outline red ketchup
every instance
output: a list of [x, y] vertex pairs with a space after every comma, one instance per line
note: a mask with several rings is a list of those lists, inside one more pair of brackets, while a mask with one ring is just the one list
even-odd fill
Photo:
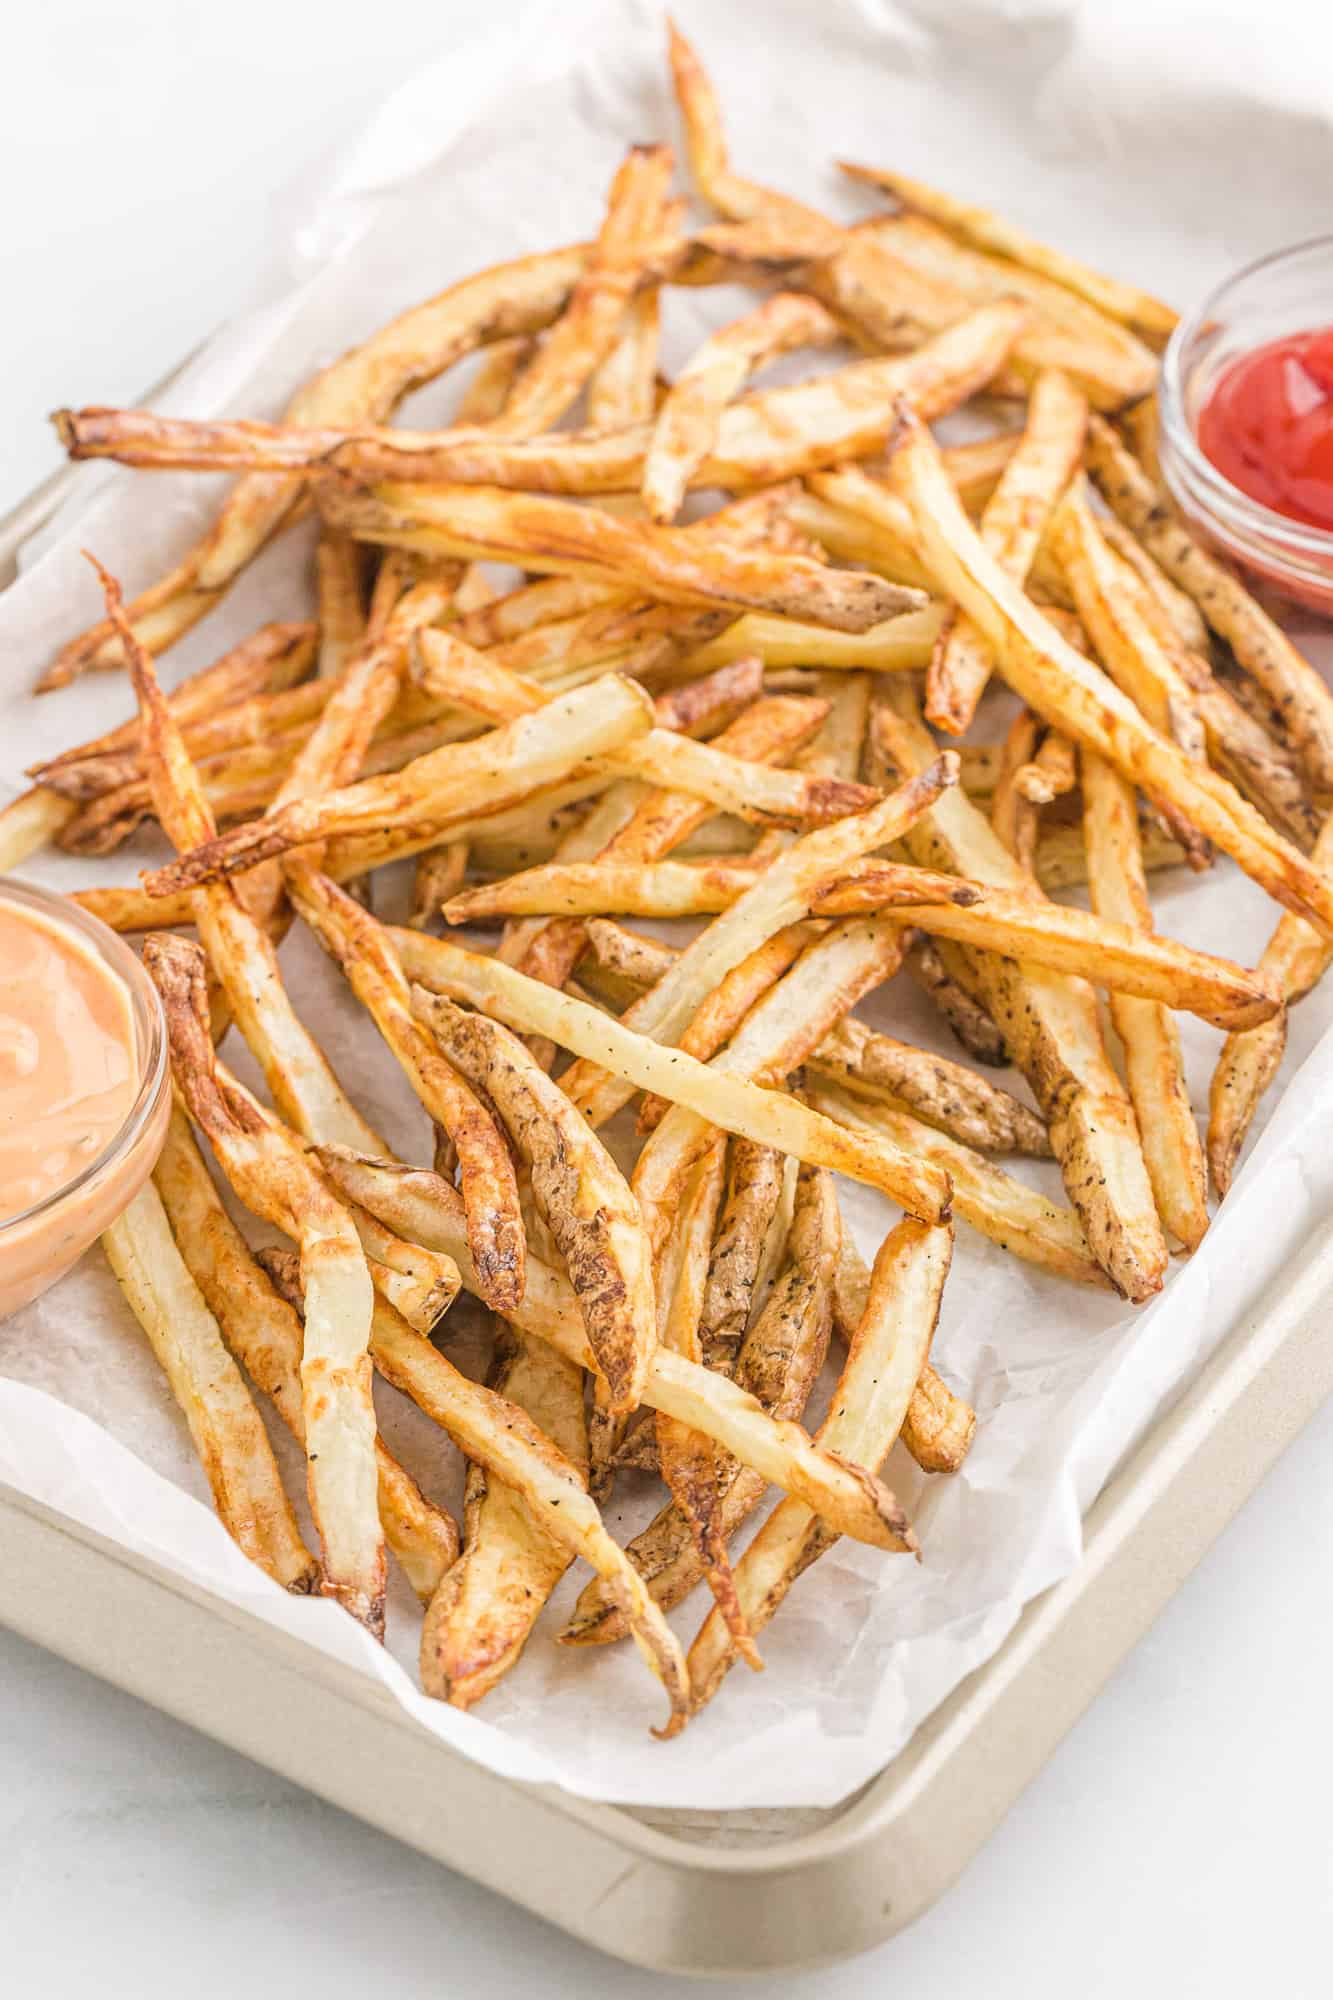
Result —
[[1333, 530], [1333, 328], [1288, 335], [1236, 359], [1222, 372], [1198, 418], [1197, 438], [1204, 455], [1234, 486], [1273, 511], [1323, 530]]

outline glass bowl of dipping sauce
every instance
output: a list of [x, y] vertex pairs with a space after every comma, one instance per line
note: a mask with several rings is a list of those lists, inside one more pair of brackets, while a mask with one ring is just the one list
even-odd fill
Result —
[[1189, 524], [1255, 580], [1326, 617], [1333, 617], [1333, 236], [1324, 236], [1262, 258], [1225, 281], [1173, 332], [1161, 370], [1159, 457], [1164, 481]]
[[66, 898], [8, 878], [0, 878], [0, 1318], [16, 1311], [63, 1274], [135, 1197], [152, 1171], [164, 1141], [171, 1096], [166, 1027], [160, 1000], [138, 958], [113, 931]]

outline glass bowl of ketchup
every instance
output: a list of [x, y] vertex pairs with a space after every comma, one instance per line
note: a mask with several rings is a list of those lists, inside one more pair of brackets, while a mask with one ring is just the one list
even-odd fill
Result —
[[1260, 583], [1327, 617], [1333, 617], [1333, 236], [1324, 236], [1262, 258], [1223, 282], [1175, 331], [1162, 362], [1159, 449], [1163, 479], [1190, 524]]
[[9, 877], [0, 877], [0, 1319], [17, 1310], [62, 1275], [139, 1193], [156, 1163], [164, 1141], [171, 1102], [171, 1082], [165, 1021], [159, 995], [134, 952], [109, 928], [69, 899]]

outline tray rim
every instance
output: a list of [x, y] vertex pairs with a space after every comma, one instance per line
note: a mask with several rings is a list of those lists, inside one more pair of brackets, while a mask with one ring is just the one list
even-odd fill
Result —
[[[553, 1786], [527, 1785], [495, 1774], [423, 1730], [377, 1683], [0, 1481], [6, 1555], [27, 1534], [43, 1569], [0, 1566], [0, 1622], [277, 1771], [613, 1955], [658, 1970], [702, 1976], [770, 1972], [825, 1964], [869, 1949], [909, 1923], [943, 1894], [1289, 1443], [1333, 1389], [1333, 1346], [1323, 1336], [1323, 1305], [1333, 1290], [1333, 1218], [1325, 1219], [1273, 1298], [1243, 1315], [1196, 1378], [1132, 1449], [1084, 1517], [1084, 1556], [1071, 1574], [1029, 1603], [997, 1652], [946, 1698], [894, 1760], [815, 1828], [749, 1847], [699, 1844], [644, 1808], [582, 1800]], [[199, 1668], [216, 1657], [219, 1622], [264, 1659], [270, 1674], [290, 1674], [308, 1690], [306, 1704], [321, 1717], [359, 1715], [381, 1745], [439, 1767], [453, 1793], [512, 1807], [529, 1839], [558, 1814], [566, 1838], [545, 1855], [543, 1880], [490, 1866], [460, 1826], [426, 1824], [420, 1798], [355, 1796], [314, 1756], [286, 1753], [274, 1734], [192, 1684], [188, 1699], [170, 1680], [184, 1653], [159, 1656], [124, 1635], [126, 1594], [186, 1652], [197, 1646]], [[97, 1648], [37, 1603], [43, 1578], [87, 1569], [121, 1586], [106, 1592]], [[19, 548], [66, 500], [81, 468], [59, 467], [0, 521], [0, 589], [15, 579]], [[763, 1822], [761, 1813], [677, 1815], [696, 1824]], [[143, 400], [169, 389], [177, 368]]]

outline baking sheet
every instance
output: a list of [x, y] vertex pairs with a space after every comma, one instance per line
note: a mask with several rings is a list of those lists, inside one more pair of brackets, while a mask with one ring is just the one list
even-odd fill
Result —
[[[919, 1567], [840, 1544], [802, 1583], [764, 1639], [764, 1679], [737, 1673], [712, 1709], [670, 1747], [648, 1741], [655, 1693], [628, 1652], [567, 1656], [548, 1642], [580, 1581], [568, 1579], [517, 1672], [470, 1718], [422, 1700], [409, 1679], [417, 1621], [400, 1586], [386, 1655], [331, 1605], [287, 1599], [241, 1559], [200, 1499], [205, 1489], [163, 1381], [97, 1253], [49, 1297], [0, 1329], [0, 1476], [380, 1677], [429, 1726], [503, 1774], [556, 1781], [585, 1796], [701, 1808], [833, 1803], [879, 1770], [956, 1682], [995, 1649], [1026, 1601], [1078, 1561], [1081, 1514], [1124, 1453], [1298, 1248], [1333, 1196], [1326, 1145], [1333, 997], [1315, 996], [1295, 1017], [1284, 1083], [1309, 1059], [1298, 1090], [1288, 1090], [1204, 1248], [1153, 1307], [1136, 1315], [1034, 1273], [961, 1228], [935, 1359], [979, 1408], [978, 1442], [961, 1477], [929, 1485], [896, 1453], [888, 1475], [914, 1512], [927, 1557]], [[683, 20], [719, 81], [739, 167], [849, 216], [859, 211], [825, 163], [831, 150], [892, 163], [1007, 206], [1035, 227], [1182, 300], [1246, 256], [1317, 226], [1317, 177], [1302, 170], [1328, 140], [1295, 74], [1237, 88], [1253, 67], [1227, 55], [1227, 19], [1211, 9], [1209, 50], [1107, 40], [1112, 24], [1076, 10], [1009, 10], [1002, 34], [992, 13], [841, 5], [818, 9], [684, 8]], [[381, 111], [325, 196], [301, 213], [289, 238], [291, 291], [220, 337], [162, 405], [201, 414], [277, 412], [295, 382], [401, 307], [483, 262], [586, 234], [625, 142], [675, 131], [664, 91], [657, 10], [617, 0], [468, 41]], [[52, 647], [99, 609], [77, 547], [90, 545], [136, 589], [182, 550], [208, 511], [217, 482], [94, 470], [0, 611], [5, 657], [0, 774], [16, 790], [24, 762], [122, 717], [125, 689], [111, 676], [36, 703], [26, 691]], [[423, 1123], [367, 1026], [306, 937], [283, 948], [290, 985], [370, 1116], [413, 1157], [428, 1157]], [[1207, 883], [1165, 881], [1157, 902], [1162, 929], [1241, 958], [1256, 957], [1275, 917], [1270, 905], [1225, 863]], [[170, 680], [270, 615], [292, 615], [307, 601], [309, 544], [294, 534], [259, 561], [221, 610], [166, 658]], [[384, 1395], [384, 1427], [431, 1492], [457, 1496], [454, 1454], [399, 1398]], [[932, 1020], [896, 985], [866, 1015], [946, 1050]], [[1191, 1085], [1201, 1112], [1218, 1036], [1184, 1022]], [[721, 305], [672, 295], [675, 359]], [[849, 1202], [862, 1243], [872, 1250], [893, 1212], [861, 1190]], [[96, 878], [90, 863], [47, 857], [24, 872], [67, 887]], [[656, 1501], [627, 1487], [611, 1525], [631, 1533]], [[407, 421], [433, 421], [447, 410], [453, 385], [413, 398]], [[101, 879], [124, 877], [155, 851], [146, 845], [103, 866]], [[673, 1621], [688, 1639], [702, 1610], [697, 1596]], [[71, 400], [96, 399], [94, 379], [70, 384]]]

